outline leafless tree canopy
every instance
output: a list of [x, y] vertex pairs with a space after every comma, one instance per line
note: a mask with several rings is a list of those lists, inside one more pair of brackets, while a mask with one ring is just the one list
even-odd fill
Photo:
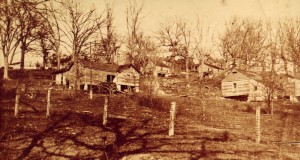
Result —
[[65, 42], [69, 47], [71, 50], [75, 67], [76, 74], [75, 81], [75, 89], [76, 91], [78, 87], [77, 80], [79, 75], [78, 60], [79, 56], [83, 51], [86, 46], [86, 48], [90, 47], [88, 45], [91, 40], [96, 33], [96, 32], [103, 23], [105, 21], [100, 18], [102, 17], [96, 17], [95, 12], [96, 11], [92, 9], [88, 11], [85, 11], [82, 9], [80, 7], [79, 1], [76, 1], [71, 0], [62, 2], [63, 7], [66, 11], [64, 19], [63, 18], [64, 25], [62, 30], [64, 34], [67, 38], [69, 42]]
[[237, 67], [246, 70], [250, 67], [259, 66], [262, 61], [264, 57], [265, 41], [266, 37], [265, 35], [262, 21], [256, 21], [248, 19], [241, 19], [235, 18], [227, 24], [225, 32], [220, 38], [220, 45], [222, 52], [223, 57], [229, 66], [233, 67]]
[[178, 18], [171, 21], [161, 24], [160, 31], [159, 29], [158, 35], [160, 41], [163, 46], [165, 46], [169, 47], [169, 49], [173, 54], [173, 56], [179, 56], [185, 60], [186, 70], [186, 77], [188, 80], [189, 76], [189, 62], [191, 55], [191, 51], [192, 53], [195, 49], [195, 45], [192, 45], [192, 41], [193, 39], [191, 25], [187, 21], [183, 19]]
[[96, 55], [97, 55], [104, 58], [104, 61], [108, 62], [106, 63], [111, 63], [115, 61], [115, 57], [117, 56], [117, 51], [120, 47], [121, 43], [120, 36], [116, 33], [114, 25], [114, 16], [113, 14], [114, 12], [112, 4], [107, 3], [106, 6], [106, 18], [104, 24], [106, 26], [104, 31], [102, 31], [102, 28], [99, 28], [100, 32], [100, 45], [96, 48], [97, 52]]

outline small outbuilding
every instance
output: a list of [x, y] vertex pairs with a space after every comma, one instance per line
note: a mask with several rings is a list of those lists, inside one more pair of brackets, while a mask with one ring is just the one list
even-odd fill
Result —
[[300, 74], [298, 73], [297, 73], [293, 76], [292, 76], [284, 74], [278, 75], [280, 76], [280, 80], [279, 82], [280, 84], [283, 88], [283, 92], [281, 92], [280, 96], [284, 97], [288, 97], [292, 102], [299, 102], [300, 96]]
[[295, 74], [295, 76], [292, 76], [284, 74], [274, 74], [272, 80], [274, 83], [273, 85], [267, 84], [270, 83], [271, 72], [256, 72], [243, 71], [234, 69], [229, 72], [222, 81], [222, 96], [228, 98], [235, 98], [240, 97], [248, 100], [249, 101], [261, 101], [265, 100], [268, 95], [268, 93], [273, 92], [274, 99], [282, 97], [289, 100], [293, 102], [298, 102], [300, 98], [300, 74]]
[[75, 79], [77, 79], [78, 85], [81, 90], [88, 90], [92, 86], [97, 86], [103, 82], [111, 82], [116, 83], [118, 91], [126, 91], [139, 92], [140, 71], [131, 64], [119, 65], [112, 63], [91, 62], [84, 60], [80, 60], [78, 64], [79, 72], [78, 76], [76, 77], [74, 64], [72, 63], [66, 67], [62, 69], [58, 70], [54, 72], [56, 79], [55, 83], [58, 85], [63, 85], [69, 88], [75, 88]]
[[265, 91], [266, 87], [258, 80], [260, 78], [257, 74], [248, 72], [239, 71], [234, 69], [228, 73], [222, 81], [222, 87], [221, 85], [222, 91], [222, 95], [223, 97], [232, 98], [238, 97], [242, 98], [246, 98], [249, 101], [261, 101], [265, 99]]
[[153, 74], [154, 76], [161, 77], [167, 77], [171, 74], [171, 70], [169, 66], [164, 61], [160, 60], [158, 60], [158, 61], [154, 63], [155, 62], [150, 62], [146, 65], [145, 70], [144, 68], [145, 73], [149, 74]]

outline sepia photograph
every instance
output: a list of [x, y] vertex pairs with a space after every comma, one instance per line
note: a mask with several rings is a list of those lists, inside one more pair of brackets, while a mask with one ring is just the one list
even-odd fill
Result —
[[0, 0], [0, 160], [204, 160], [209, 159], [232, 160], [300, 160], [300, 0]]

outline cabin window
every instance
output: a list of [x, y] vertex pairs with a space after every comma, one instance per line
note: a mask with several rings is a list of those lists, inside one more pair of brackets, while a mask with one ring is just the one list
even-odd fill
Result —
[[61, 74], [61, 84], [64, 84], [63, 78], [63, 74]]
[[107, 82], [113, 82], [113, 81], [115, 77], [115, 75], [107, 75]]
[[237, 84], [235, 83], [233, 83], [233, 92], [236, 92]]
[[235, 74], [238, 72], [236, 71], [234, 71], [231, 73]]
[[258, 89], [258, 87], [256, 86], [254, 86], [254, 91], [257, 91]]

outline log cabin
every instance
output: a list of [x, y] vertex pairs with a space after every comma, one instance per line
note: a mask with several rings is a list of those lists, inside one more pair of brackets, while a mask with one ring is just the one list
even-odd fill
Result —
[[267, 95], [267, 91], [272, 87], [274, 90], [273, 98], [276, 99], [282, 96], [284, 99], [288, 99], [292, 102], [299, 102], [300, 96], [300, 74], [296, 74], [292, 76], [284, 74], [274, 75], [273, 79], [275, 83], [271, 86], [267, 87], [265, 84], [269, 82], [267, 77], [271, 78], [270, 77], [270, 72], [262, 72], [258, 73], [242, 71], [234, 69], [228, 73], [222, 81], [222, 96], [229, 98], [239, 98], [246, 99], [249, 101], [264, 101]]
[[266, 87], [259, 81], [259, 77], [257, 74], [248, 72], [239, 71], [234, 69], [228, 73], [222, 81], [221, 86], [222, 92], [222, 96], [228, 98], [239, 98], [246, 99], [249, 101], [263, 101], [265, 97], [264, 93]]
[[78, 85], [79, 89], [84, 90], [88, 90], [91, 86], [96, 87], [103, 82], [112, 82], [116, 83], [118, 91], [126, 91], [139, 92], [139, 87], [140, 71], [135, 68], [132, 64], [118, 65], [112, 63], [108, 63], [92, 62], [84, 60], [80, 60], [78, 64], [79, 66], [79, 73], [77, 77], [76, 77], [74, 64], [72, 63], [65, 68], [53, 72], [55, 75], [55, 84], [65, 86], [70, 89], [75, 87], [75, 78], [77, 78]]
[[299, 102], [300, 96], [300, 73], [297, 73], [293, 76], [285, 74], [279, 74], [280, 78], [279, 82], [282, 87], [284, 88], [280, 95], [281, 97], [285, 97], [289, 99], [290, 101], [295, 102]]
[[156, 63], [150, 62], [145, 66], [144, 72], [147, 74], [152, 74], [157, 77], [167, 77], [171, 74], [171, 70], [169, 66], [163, 61], [162, 60], [158, 60]]

